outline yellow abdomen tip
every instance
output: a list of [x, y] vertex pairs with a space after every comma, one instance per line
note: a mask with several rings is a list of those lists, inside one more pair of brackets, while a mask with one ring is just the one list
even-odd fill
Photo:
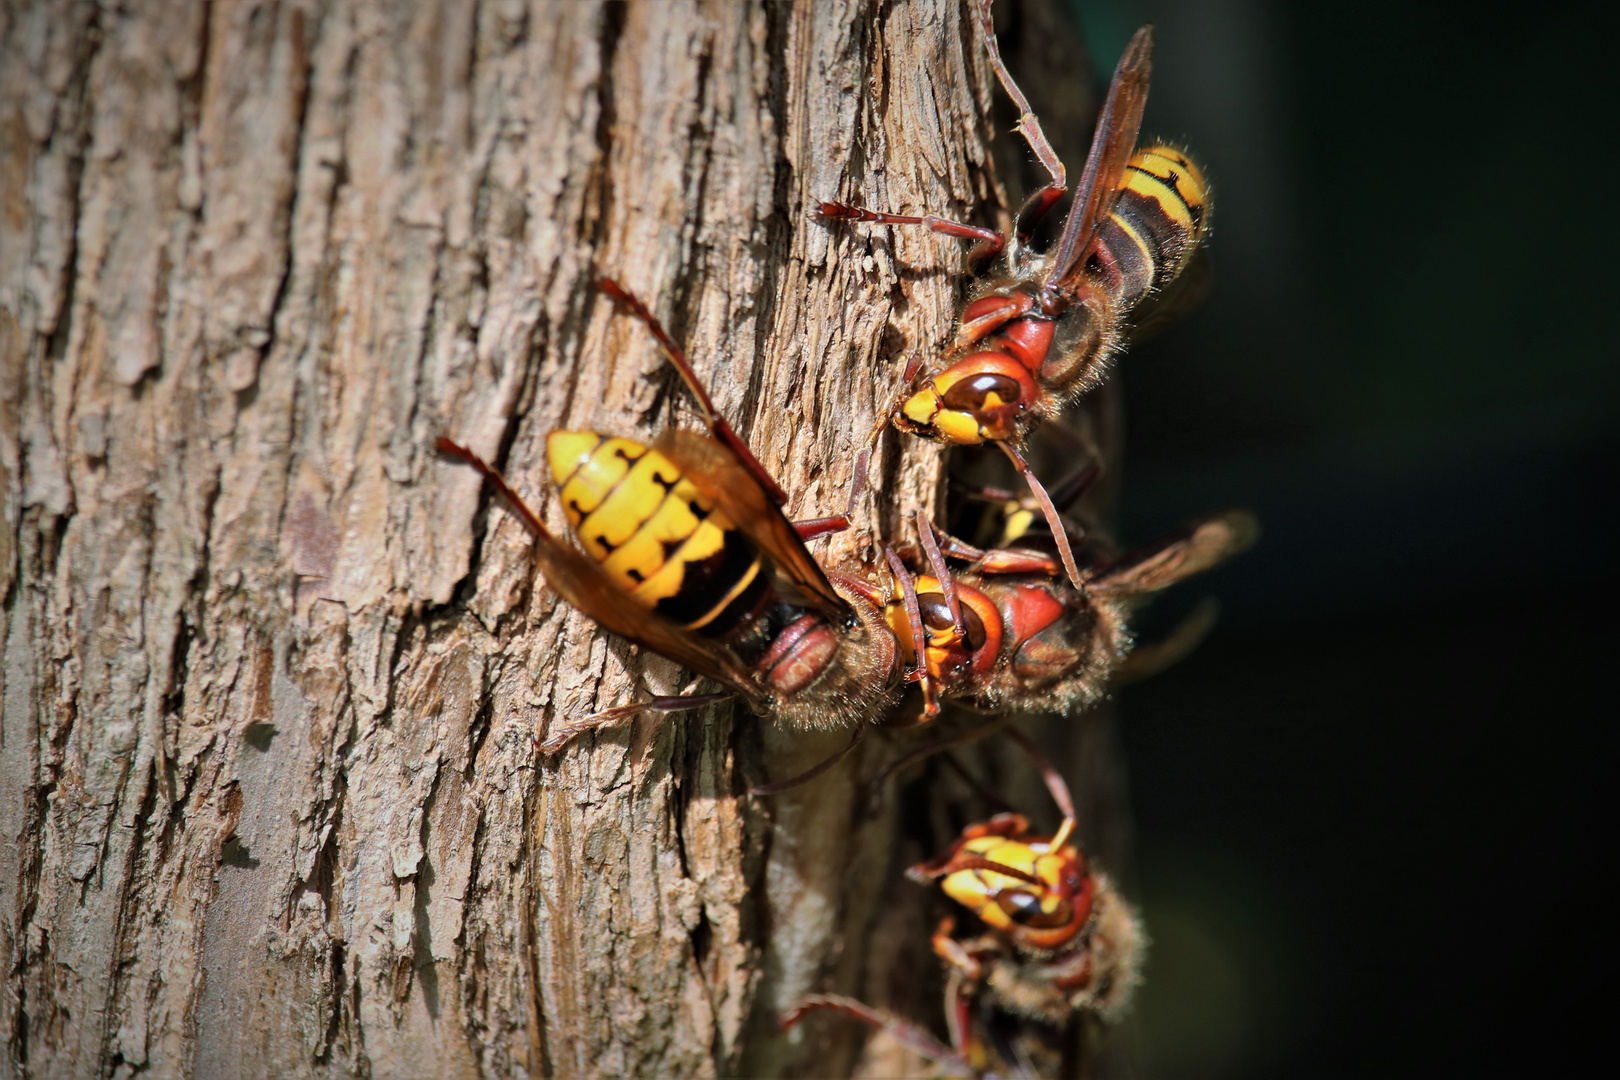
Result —
[[555, 484], [561, 486], [588, 461], [603, 438], [595, 432], [553, 431], [547, 436], [547, 452]]

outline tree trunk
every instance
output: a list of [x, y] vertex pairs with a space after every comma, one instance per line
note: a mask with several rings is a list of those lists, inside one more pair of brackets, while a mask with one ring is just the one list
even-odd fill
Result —
[[[727, 708], [600, 731], [547, 758], [536, 747], [548, 724], [681, 687], [681, 672], [605, 633], [535, 580], [526, 532], [430, 445], [447, 432], [496, 460], [558, 529], [564, 522], [545, 488], [544, 435], [562, 426], [649, 438], [670, 422], [693, 425], [644, 330], [591, 290], [594, 275], [613, 274], [657, 310], [802, 517], [841, 509], [857, 451], [912, 348], [929, 355], [950, 337], [961, 245], [919, 230], [825, 229], [806, 213], [820, 197], [1004, 223], [1006, 201], [990, 159], [992, 79], [964, 4], [842, 1], [793, 5], [385, 2], [196, 5], [183, 1], [119, 7], [11, 3], [0, 14], [0, 458], [3, 723], [0, 727], [0, 1051], [6, 1076], [697, 1075], [849, 1070], [863, 1033], [831, 1024], [791, 1041], [774, 1034], [775, 1013], [812, 989], [873, 993], [895, 948], [870, 927], [925, 942], [929, 926], [893, 927], [894, 810], [867, 817], [854, 778], [893, 750], [879, 738], [850, 767], [773, 800], [747, 797], [747, 783], [798, 771], [848, 738], [788, 733]], [[920, 440], [888, 438], [878, 476], [880, 513], [817, 552], [845, 564], [942, 499], [941, 454]], [[1038, 103], [1084, 82], [1073, 55], [1067, 77], [1035, 91]]]

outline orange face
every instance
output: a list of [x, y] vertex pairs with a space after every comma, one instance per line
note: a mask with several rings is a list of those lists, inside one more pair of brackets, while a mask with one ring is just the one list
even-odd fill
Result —
[[[1003, 639], [1001, 616], [994, 604], [981, 591], [959, 584], [956, 589], [966, 634], [959, 637], [940, 582], [929, 575], [914, 579], [924, 634], [923, 665], [944, 693], [960, 692], [978, 680], [987, 679], [994, 670]], [[917, 650], [902, 593], [897, 586], [885, 606], [885, 618], [899, 640], [902, 658], [916, 665]]]
[[1040, 392], [1028, 369], [1014, 357], [1001, 352], [982, 351], [968, 355], [935, 376], [929, 383], [902, 404], [896, 419], [908, 432], [962, 446], [1016, 439]]
[[1010, 836], [987, 831], [962, 841], [950, 861], [964, 867], [948, 873], [941, 884], [947, 895], [971, 910], [989, 926], [1006, 933], [1023, 945], [1044, 949], [1058, 948], [1076, 935], [1090, 919], [1095, 885], [1077, 848], [1064, 842], [1063, 834], [1050, 838], [1028, 836], [1020, 829]]

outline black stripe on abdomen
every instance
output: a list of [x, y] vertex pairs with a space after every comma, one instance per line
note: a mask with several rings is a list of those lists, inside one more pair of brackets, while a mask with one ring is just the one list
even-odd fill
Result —
[[[1140, 237], [1152, 257], [1153, 265], [1151, 287], [1163, 287], [1179, 271], [1193, 234], [1192, 229], [1163, 208], [1158, 199], [1128, 189], [1121, 192], [1113, 211]], [[1186, 205], [1173, 187], [1165, 185], [1165, 189], [1182, 205], [1175, 209], [1183, 209]]]
[[[659, 614], [684, 627], [690, 628], [712, 612], [738, 584], [760, 558], [758, 552], [738, 529], [726, 529], [721, 549], [706, 558], [685, 562], [681, 586], [674, 594], [659, 600], [655, 608]], [[735, 606], [735, 601], [698, 630], [706, 636], [719, 636], [732, 626], [718, 627]], [[768, 577], [761, 568], [755, 576], [757, 584], [764, 585]], [[754, 590], [752, 585], [743, 591], [743, 596]]]
[[1116, 210], [1116, 215], [1112, 215], [1103, 222], [1098, 232], [1097, 245], [1106, 249], [1111, 259], [1113, 275], [1117, 278], [1109, 282], [1110, 287], [1117, 290], [1121, 304], [1127, 308], [1151, 290], [1157, 271], [1153, 249], [1147, 246], [1146, 239], [1139, 234], [1133, 222], [1118, 215]]

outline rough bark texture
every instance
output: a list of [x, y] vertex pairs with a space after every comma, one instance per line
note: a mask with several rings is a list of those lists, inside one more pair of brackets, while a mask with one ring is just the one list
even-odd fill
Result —
[[[918, 231], [826, 230], [806, 216], [818, 196], [994, 221], [1005, 211], [989, 154], [991, 79], [964, 5], [846, 1], [795, 5], [385, 2], [202, 5], [176, 0], [123, 7], [11, 2], [0, 13], [0, 592], [4, 597], [0, 787], [0, 1072], [7, 1076], [694, 1075], [848, 1070], [861, 1034], [832, 1024], [792, 1041], [775, 1036], [771, 1018], [804, 991], [880, 987], [893, 941], [926, 942], [927, 925], [893, 926], [894, 811], [866, 818], [850, 768], [772, 801], [742, 796], [748, 781], [796, 772], [847, 737], [784, 733], [727, 709], [603, 731], [548, 759], [536, 751], [548, 723], [679, 687], [680, 672], [609, 637], [533, 580], [526, 533], [429, 445], [443, 431], [497, 460], [560, 528], [544, 485], [543, 436], [558, 426], [649, 436], [670, 422], [690, 423], [644, 330], [590, 290], [593, 274], [612, 273], [655, 306], [802, 517], [841, 509], [855, 453], [910, 349], [937, 350], [952, 327], [960, 245]], [[941, 455], [917, 440], [889, 440], [882, 464], [880, 534], [941, 497]], [[861, 554], [866, 529], [821, 544], [834, 562]], [[869, 739], [866, 771], [891, 749]]]

